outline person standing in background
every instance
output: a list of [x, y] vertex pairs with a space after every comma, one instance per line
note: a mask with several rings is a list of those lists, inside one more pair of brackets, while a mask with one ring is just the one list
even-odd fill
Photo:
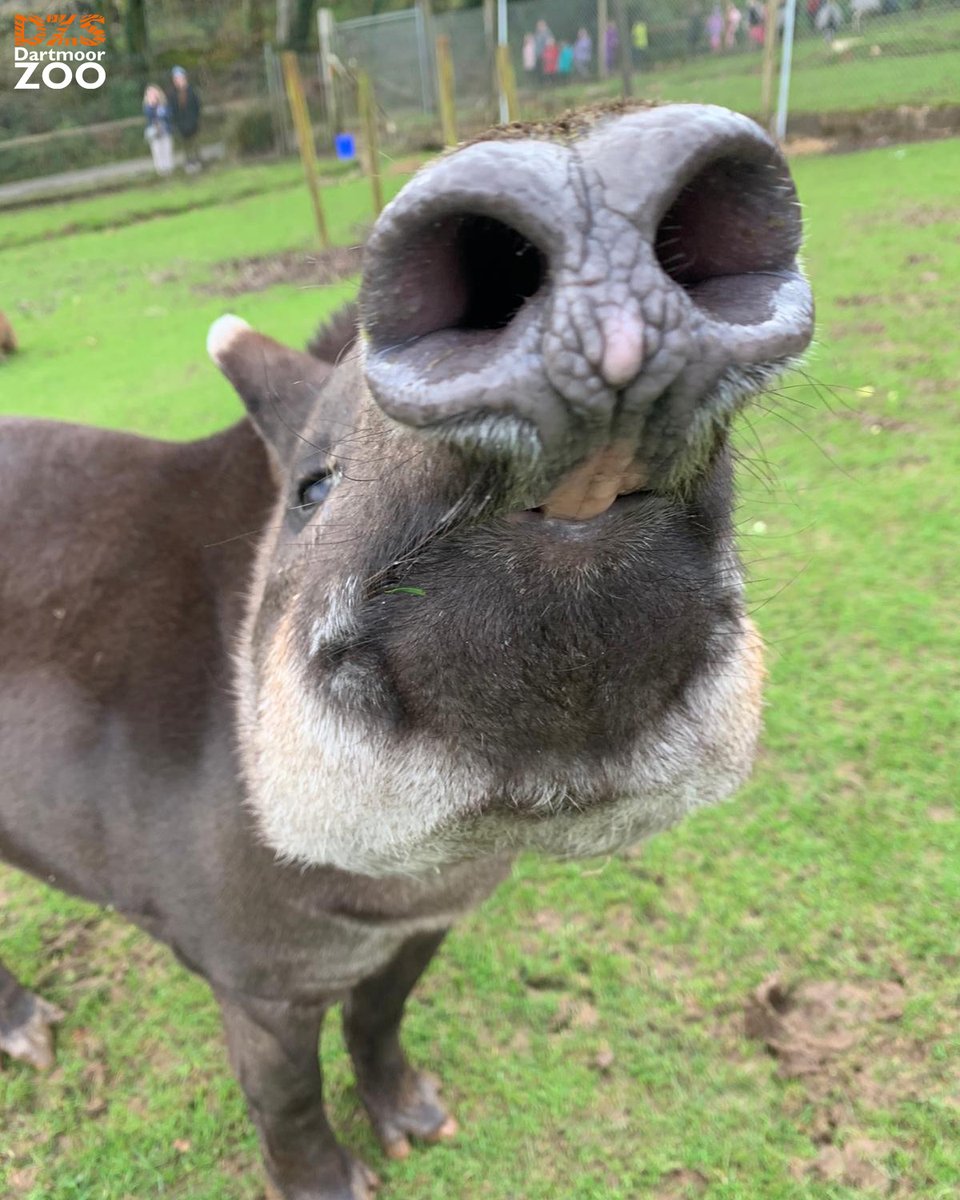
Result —
[[175, 66], [172, 70], [171, 75], [173, 86], [171, 96], [171, 115], [173, 126], [183, 143], [185, 155], [185, 169], [189, 174], [201, 170], [202, 164], [195, 140], [199, 129], [201, 106], [198, 94], [190, 82], [186, 71], [183, 67]]
[[689, 11], [687, 38], [688, 53], [696, 53], [699, 49], [704, 27], [703, 13], [699, 3], [695, 1]]
[[163, 91], [155, 85], [149, 85], [145, 91], [143, 99], [143, 113], [146, 120], [144, 135], [148, 143], [156, 173], [163, 178], [169, 177], [173, 170], [173, 143], [170, 108]]
[[728, 0], [726, 12], [724, 43], [726, 50], [735, 48], [742, 19], [742, 14], [740, 10], [732, 0]]
[[717, 52], [721, 51], [724, 25], [724, 17], [718, 2], [714, 6], [706, 20], [706, 26], [711, 52]]
[[522, 46], [522, 64], [525, 75], [531, 76], [536, 72], [537, 66], [537, 55], [534, 34], [528, 31], [524, 36]]
[[551, 36], [544, 47], [542, 57], [542, 71], [544, 79], [552, 84], [556, 81], [560, 49], [555, 39]]
[[640, 67], [644, 62], [649, 43], [648, 28], [645, 21], [638, 19], [632, 24], [631, 32], [633, 65]]
[[763, 47], [765, 39], [765, 7], [759, 0], [749, 0], [748, 11], [748, 35], [752, 42], [759, 48]]
[[593, 49], [592, 40], [588, 31], [585, 27], [581, 27], [578, 32], [573, 51], [574, 68], [577, 75], [583, 78], [587, 78], [591, 72]]
[[544, 19], [540, 19], [536, 22], [534, 37], [534, 42], [537, 71], [542, 79], [544, 73], [543, 60], [544, 52], [549, 42], [553, 40], [552, 32]]
[[610, 21], [607, 25], [605, 33], [605, 58], [606, 68], [608, 72], [612, 72], [617, 63], [620, 42], [618, 29], [614, 22]]
[[557, 68], [558, 75], [561, 82], [569, 79], [573, 69], [574, 59], [574, 50], [572, 45], [567, 42], [562, 42], [560, 46]]

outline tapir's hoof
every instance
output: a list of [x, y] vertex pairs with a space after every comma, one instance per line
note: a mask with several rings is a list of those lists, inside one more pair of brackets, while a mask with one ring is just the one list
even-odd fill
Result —
[[371, 1089], [365, 1093], [364, 1100], [376, 1133], [387, 1156], [393, 1159], [405, 1159], [411, 1152], [410, 1137], [432, 1144], [448, 1140], [455, 1136], [459, 1128], [455, 1119], [447, 1113], [439, 1097], [439, 1081], [431, 1075], [410, 1069], [395, 1096]]
[[[360, 1160], [341, 1149], [340, 1154], [343, 1160], [349, 1161], [349, 1179], [334, 1186], [332, 1190], [329, 1186], [320, 1185], [317, 1191], [310, 1191], [308, 1200], [374, 1200], [374, 1194], [379, 1187], [381, 1182], [378, 1176]], [[266, 1185], [265, 1200], [284, 1200], [287, 1194], [268, 1181]], [[295, 1194], [299, 1196], [303, 1193], [298, 1190]]]
[[39, 1070], [49, 1070], [54, 1065], [55, 1055], [52, 1025], [64, 1019], [65, 1013], [56, 1006], [41, 998], [27, 993], [28, 1002], [22, 1015], [18, 1012], [18, 1024], [9, 1024], [0, 1019], [0, 1049], [14, 1059], [24, 1062]]
[[352, 1159], [351, 1182], [354, 1200], [373, 1200], [374, 1194], [380, 1186], [381, 1181], [377, 1175], [359, 1159]]

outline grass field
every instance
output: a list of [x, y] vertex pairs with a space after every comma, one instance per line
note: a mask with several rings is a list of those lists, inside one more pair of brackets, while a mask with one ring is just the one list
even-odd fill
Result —
[[[960, 1180], [960, 811], [957, 800], [960, 407], [957, 141], [796, 162], [808, 223], [807, 262], [819, 300], [819, 338], [806, 367], [742, 421], [742, 547], [752, 573], [752, 607], [770, 648], [765, 747], [752, 782], [733, 800], [621, 859], [568, 866], [524, 859], [511, 882], [452, 936], [411, 1006], [406, 1039], [415, 1058], [440, 1071], [464, 1129], [456, 1144], [385, 1165], [361, 1116], [334, 1019], [323, 1044], [334, 1127], [385, 1177], [391, 1200], [636, 1200], [852, 1200], [865, 1194], [948, 1200]], [[24, 981], [66, 1009], [57, 1070], [43, 1078], [6, 1061], [0, 1071], [0, 1195], [11, 1200], [252, 1200], [263, 1195], [254, 1135], [227, 1067], [212, 997], [161, 948], [116, 919], [10, 872], [0, 872], [0, 954]], [[0, 217], [2, 304], [16, 324], [24, 352], [0, 367], [0, 407], [188, 438], [235, 419], [239, 404], [203, 355], [207, 323], [226, 309], [295, 344], [352, 290], [349, 281], [318, 290], [286, 285], [228, 299], [193, 290], [223, 277], [222, 261], [310, 245], [307, 196], [277, 175], [249, 173], [242, 187], [229, 175], [206, 182], [208, 207], [165, 214], [139, 212], [136, 195]], [[341, 242], [370, 218], [364, 186], [348, 180], [327, 189], [330, 225]], [[789, 996], [752, 1007], [776, 1052], [745, 1034], [744, 1010], [753, 991], [776, 974]]]

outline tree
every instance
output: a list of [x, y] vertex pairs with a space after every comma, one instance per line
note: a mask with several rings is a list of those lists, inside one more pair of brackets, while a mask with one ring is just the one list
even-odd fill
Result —
[[134, 63], [145, 65], [147, 60], [149, 49], [149, 42], [145, 0], [126, 0], [124, 25], [128, 52]]
[[303, 50], [308, 48], [312, 39], [314, 22], [314, 16], [317, 0], [295, 0], [289, 26], [286, 43], [290, 49]]

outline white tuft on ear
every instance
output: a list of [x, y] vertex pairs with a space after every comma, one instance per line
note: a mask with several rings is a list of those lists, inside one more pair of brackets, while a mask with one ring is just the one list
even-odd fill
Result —
[[206, 346], [208, 355], [219, 367], [222, 363], [222, 358], [229, 348], [232, 342], [245, 331], [250, 331], [252, 327], [243, 319], [233, 314], [225, 314], [214, 321], [211, 325], [207, 335]]

